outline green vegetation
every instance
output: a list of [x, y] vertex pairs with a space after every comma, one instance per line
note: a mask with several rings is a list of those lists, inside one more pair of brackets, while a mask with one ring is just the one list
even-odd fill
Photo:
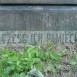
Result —
[[[33, 77], [31, 76], [33, 75], [29, 76], [28, 74], [31, 70], [35, 69], [35, 68], [42, 73], [46, 73], [50, 72], [54, 74], [55, 77], [57, 72], [59, 69], [62, 69], [62, 59], [68, 56], [70, 54], [66, 52], [68, 51], [65, 49], [59, 52], [58, 50], [58, 53], [54, 45], [52, 45], [48, 44], [50, 45], [45, 46], [47, 45], [37, 46], [29, 46], [25, 47], [22, 49], [18, 51], [12, 50], [11, 51], [6, 48], [0, 50], [0, 77]], [[70, 59], [68, 61], [70, 66], [74, 67], [72, 68], [76, 67], [77, 63], [77, 53], [74, 53], [76, 54], [70, 55]], [[34, 77], [38, 77], [40, 76], [32, 76]], [[67, 54], [67, 56], [63, 56], [65, 55]], [[72, 61], [71, 59], [72, 57]]]

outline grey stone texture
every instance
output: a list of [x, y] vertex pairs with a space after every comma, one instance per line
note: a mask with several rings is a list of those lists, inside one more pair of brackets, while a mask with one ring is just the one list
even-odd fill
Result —
[[61, 6], [40, 6], [42, 7], [38, 6], [0, 6], [0, 31], [70, 31], [77, 30], [77, 7], [65, 6], [59, 7]]
[[17, 3], [28, 3], [33, 4], [31, 3], [36, 4], [34, 3], [40, 4], [44, 4], [42, 3], [47, 4], [77, 4], [77, 0], [0, 0], [0, 2], [1, 4], [12, 3], [12, 4]]
[[1, 46], [5, 45], [10, 44], [14, 45], [13, 44], [17, 46], [24, 44], [39, 43], [43, 43], [44, 41], [44, 43], [49, 41], [53, 41], [54, 43], [61, 44], [59, 43], [64, 44], [73, 44], [71, 43], [75, 44], [77, 40], [77, 7], [71, 6], [0, 6], [0, 44]]

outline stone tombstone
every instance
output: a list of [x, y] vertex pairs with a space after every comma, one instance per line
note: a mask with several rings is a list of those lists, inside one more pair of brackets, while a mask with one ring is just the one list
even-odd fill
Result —
[[[0, 33], [0, 47], [9, 45], [13, 46], [17, 46], [22, 45], [20, 46], [27, 44], [32, 44], [34, 43], [39, 44], [43, 43], [54, 42], [55, 44], [59, 44], [66, 45], [66, 44], [72, 46], [70, 45], [75, 45], [77, 41], [77, 6], [61, 6], [53, 5], [55, 6], [48, 5], [50, 6], [40, 5], [42, 6], [38, 5], [36, 6], [28, 5], [16, 5], [18, 4], [22, 4], [23, 2], [23, 4], [27, 3], [25, 4], [32, 3], [30, 4], [34, 3], [35, 5], [35, 3], [39, 4], [43, 3], [44, 4], [48, 3], [53, 4], [76, 4], [76, 0], [70, 0], [72, 1], [68, 0], [67, 1], [63, 0], [58, 0], [60, 1], [54, 0], [3, 0], [1, 1], [0, 2]], [[9, 4], [13, 4], [14, 5], [9, 5]], [[1, 5], [4, 4], [6, 5]]]
[[10, 4], [8, 3], [13, 4], [77, 4], [77, 0], [0, 0], [0, 4]]
[[[17, 47], [23, 46], [27, 44], [39, 44], [50, 43], [52, 42], [59, 45], [69, 45], [70, 49], [75, 50], [73, 49], [77, 49], [77, 17], [77, 6], [73, 6], [77, 4], [77, 0], [0, 0], [0, 47], [4, 47], [8, 46], [13, 47], [14, 45], [14, 48]], [[72, 73], [72, 70], [71, 73], [68, 73], [69, 69], [67, 68], [66, 69], [68, 70], [66, 72], [62, 71], [60, 71], [59, 75], [56, 77], [67, 77], [72, 74], [72, 76], [70, 77], [77, 77], [77, 71]], [[67, 67], [65, 65], [64, 68]], [[28, 5], [31, 4], [33, 5]], [[71, 3], [71, 7], [70, 5]], [[40, 4], [42, 5], [39, 5]], [[67, 66], [68, 67], [68, 64]]]
[[61, 44], [72, 44], [76, 43], [77, 39], [77, 7], [65, 6], [60, 7], [62, 6], [0, 6], [0, 45], [5, 45], [10, 44], [8, 45], [13, 44], [13, 45], [26, 44], [30, 44], [35, 42], [38, 43], [42, 43], [50, 41], [53, 41], [54, 43]]

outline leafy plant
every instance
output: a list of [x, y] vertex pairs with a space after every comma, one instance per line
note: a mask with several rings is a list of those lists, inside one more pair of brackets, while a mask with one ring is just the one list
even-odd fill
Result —
[[51, 72], [55, 73], [57, 71], [56, 64], [57, 66], [60, 62], [62, 58], [61, 56], [63, 55], [60, 54], [55, 52], [54, 46], [51, 47], [50, 43], [47, 48], [47, 46], [46, 45], [46, 49], [39, 48], [38, 46], [29, 46], [19, 50], [18, 52], [15, 50], [9, 51], [9, 50], [5, 48], [0, 50], [0, 77], [28, 77], [27, 72], [28, 72], [33, 69], [36, 68], [38, 71], [45, 72], [43, 71], [47, 72]]

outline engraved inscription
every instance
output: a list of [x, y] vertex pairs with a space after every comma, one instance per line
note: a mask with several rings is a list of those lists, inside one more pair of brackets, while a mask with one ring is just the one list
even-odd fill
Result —
[[37, 43], [38, 43], [53, 42], [57, 44], [75, 44], [77, 40], [77, 31], [0, 31], [0, 44], [18, 44], [16, 43], [21, 44], [28, 44], [36, 42]]

